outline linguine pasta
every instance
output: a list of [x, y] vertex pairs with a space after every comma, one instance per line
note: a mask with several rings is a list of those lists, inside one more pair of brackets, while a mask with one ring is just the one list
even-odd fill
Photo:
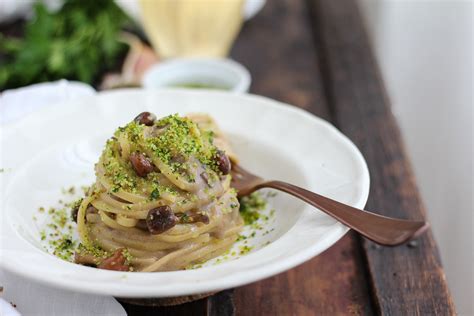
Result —
[[150, 113], [144, 112], [124, 127], [120, 127], [108, 141], [95, 167], [96, 181], [77, 207], [77, 223], [81, 244], [75, 255], [75, 262], [101, 268], [126, 271], [162, 271], [183, 269], [192, 264], [199, 263], [215, 257], [228, 250], [236, 240], [243, 225], [236, 193], [230, 186], [231, 177], [229, 156], [235, 159], [233, 152], [215, 123], [209, 116], [197, 114], [182, 117], [171, 115], [158, 120]]

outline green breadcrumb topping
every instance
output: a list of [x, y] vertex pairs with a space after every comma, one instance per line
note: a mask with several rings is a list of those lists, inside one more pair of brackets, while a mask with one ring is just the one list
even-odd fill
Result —
[[114, 139], [109, 139], [106, 144], [106, 146], [103, 154], [104, 158], [104, 162], [105, 176], [112, 181], [113, 186], [111, 190], [114, 192], [118, 192], [121, 188], [122, 189], [133, 192], [135, 191], [137, 184], [137, 177], [129, 165], [124, 163], [120, 161], [119, 148], [117, 141]]
[[76, 244], [75, 240], [74, 242], [71, 235], [64, 234], [66, 235], [61, 236], [59, 239], [51, 241], [51, 246], [53, 246], [54, 250], [53, 254], [58, 257], [64, 260], [69, 260], [73, 256], [75, 251]]
[[125, 264], [128, 265], [130, 265], [131, 264], [134, 257], [133, 256], [127, 248], [125, 248], [122, 252], [122, 253], [124, 256], [126, 260]]
[[[194, 174], [189, 170], [198, 168], [198, 161], [202, 164], [211, 181], [218, 180], [219, 169], [216, 161], [217, 149], [213, 144], [213, 133], [201, 131], [195, 123], [188, 118], [171, 115], [158, 120], [151, 128], [140, 124], [133, 121], [123, 127], [118, 128], [111, 139], [107, 141], [102, 157], [102, 161], [106, 178], [111, 181], [113, 193], [122, 190], [134, 193], [138, 192], [143, 187], [150, 183], [158, 183], [156, 177], [159, 172], [158, 170], [150, 173], [144, 178], [137, 176], [129, 161], [124, 161], [121, 157], [121, 151], [119, 139], [127, 139], [130, 146], [130, 152], [145, 152], [151, 155], [149, 159], [163, 163], [170, 167], [171, 171], [176, 174], [185, 177], [188, 182], [195, 182]], [[150, 191], [150, 200], [158, 199], [161, 193], [170, 189], [161, 186]]]
[[[54, 255], [64, 260], [70, 261], [72, 260], [77, 243], [73, 238], [74, 228], [75, 224], [71, 222], [69, 207], [74, 203], [67, 204], [62, 208], [57, 208], [51, 207], [46, 211], [44, 207], [39, 207], [38, 212], [44, 214], [48, 217], [46, 228], [40, 231], [40, 236], [41, 240], [46, 242]], [[37, 220], [36, 215], [32, 219]]]
[[98, 260], [96, 261], [99, 262], [104, 259], [108, 257], [110, 254], [98, 246], [93, 246], [95, 245], [89, 246], [90, 245], [87, 246], [81, 243], [78, 247], [77, 246], [76, 252], [82, 255], [91, 255]]
[[266, 208], [267, 202], [260, 192], [255, 192], [251, 194], [240, 199], [240, 213], [246, 225], [250, 225], [257, 221], [261, 216], [260, 212]]
[[212, 137], [206, 134], [201, 132], [196, 124], [188, 118], [180, 117], [176, 114], [162, 118], [154, 124], [163, 131], [155, 137], [150, 137], [146, 139], [146, 145], [148, 149], [152, 150], [159, 159], [172, 167], [173, 171], [179, 171], [186, 168], [180, 158], [186, 158], [192, 156], [205, 165], [217, 171], [217, 167], [214, 159], [216, 155], [217, 149], [212, 143]]

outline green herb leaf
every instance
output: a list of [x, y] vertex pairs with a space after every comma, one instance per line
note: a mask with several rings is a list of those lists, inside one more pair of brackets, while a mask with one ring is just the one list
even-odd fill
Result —
[[158, 189], [156, 188], [151, 192], [150, 197], [152, 200], [156, 200], [160, 197], [160, 193]]
[[112, 0], [91, 1], [73, 0], [66, 0], [59, 11], [50, 14], [42, 2], [37, 2], [34, 7], [35, 17], [26, 24], [24, 38], [18, 39], [0, 37], [0, 53], [6, 57], [1, 59], [0, 68], [0, 90], [18, 87], [38, 82], [58, 80], [63, 78], [73, 80], [79, 80], [91, 84], [98, 80], [98, 75], [116, 62], [118, 57], [125, 52], [126, 46], [118, 41], [118, 36], [123, 26], [130, 23], [129, 19]]

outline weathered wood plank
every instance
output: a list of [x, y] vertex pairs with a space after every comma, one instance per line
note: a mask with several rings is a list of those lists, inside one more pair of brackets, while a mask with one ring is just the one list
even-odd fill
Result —
[[[150, 306], [142, 306], [136, 305], [120, 302], [124, 308], [128, 316], [153, 316], [157, 315], [164, 316], [200, 316], [207, 315], [212, 316], [208, 312], [208, 299], [207, 298], [196, 301], [175, 306], [154, 307]], [[213, 316], [216, 314], [211, 314]]]
[[[266, 96], [298, 106], [330, 121], [331, 117], [324, 92], [318, 55], [312, 35], [310, 18], [305, 1], [300, 0], [268, 1], [264, 9], [257, 17], [246, 24], [233, 49], [232, 57], [249, 68], [253, 79], [251, 92]], [[372, 314], [372, 306], [367, 286], [358, 237], [351, 233], [346, 236], [334, 246], [318, 257], [294, 269], [263, 281], [248, 285], [234, 290], [234, 297], [237, 315], [327, 315]]]
[[256, 17], [245, 24], [233, 48], [231, 56], [248, 68], [252, 76], [251, 93], [265, 96], [303, 108], [322, 118], [330, 120], [330, 116], [322, 85], [316, 49], [313, 41], [308, 12], [304, 0], [280, 0], [276, 1], [268, 1], [262, 11]]
[[[226, 290], [209, 297], [194, 301], [174, 306], [142, 306], [124, 302], [123, 300], [119, 300], [129, 316], [163, 315], [193, 315], [200, 316], [204, 315], [209, 316], [218, 316], [235, 315], [235, 308], [233, 300], [233, 290]], [[162, 304], [165, 302], [152, 302], [155, 304]]]
[[[380, 77], [355, 0], [311, 0], [314, 25], [314, 33], [321, 49], [320, 56], [324, 66], [323, 73], [329, 101], [337, 126], [358, 145], [367, 161], [371, 175], [371, 190], [367, 208], [388, 216], [411, 219], [422, 219], [426, 215], [402, 141], [401, 137]], [[387, 315], [417, 314], [422, 315], [449, 315], [455, 313], [454, 305], [448, 289], [436, 245], [432, 233], [428, 232], [419, 239], [416, 247], [403, 246], [394, 248], [377, 247], [371, 242], [366, 240], [363, 244], [370, 274], [374, 299], [378, 312]]]
[[207, 304], [208, 309], [207, 312], [207, 316], [225, 316], [234, 315], [235, 313], [234, 294], [233, 290], [227, 290], [216, 294], [209, 298], [208, 297]]
[[360, 252], [358, 237], [351, 232], [325, 252], [304, 264], [286, 272], [265, 280], [235, 289], [234, 293], [237, 315], [373, 315], [372, 306], [368, 292], [368, 286], [364, 277], [365, 272]]

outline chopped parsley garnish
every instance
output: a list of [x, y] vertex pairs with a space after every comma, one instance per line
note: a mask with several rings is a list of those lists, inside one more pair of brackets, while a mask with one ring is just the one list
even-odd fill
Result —
[[[170, 115], [155, 122], [153, 126], [146, 126], [133, 121], [123, 127], [117, 129], [113, 137], [108, 140], [99, 162], [103, 167], [105, 177], [110, 181], [112, 192], [124, 191], [134, 193], [141, 192], [150, 182], [158, 184], [157, 177], [161, 171], [156, 170], [148, 174], [146, 178], [139, 177], [128, 160], [123, 160], [121, 142], [126, 141], [129, 146], [129, 152], [140, 152], [156, 165], [166, 165], [177, 180], [181, 177], [191, 184], [197, 181], [195, 174], [202, 165], [210, 180], [219, 179], [220, 172], [216, 161], [217, 149], [213, 144], [213, 134], [199, 129], [196, 123], [187, 118], [176, 115]], [[160, 187], [159, 193], [163, 193]], [[151, 195], [150, 199], [154, 199]]]
[[157, 200], [160, 196], [160, 192], [158, 188], [156, 188], [151, 192], [150, 197], [150, 199], [153, 200]]
[[239, 249], [240, 250], [239, 254], [242, 255], [249, 253], [254, 247], [250, 247], [246, 245], [242, 246], [240, 246]]
[[160, 119], [155, 125], [162, 130], [157, 135], [146, 139], [147, 148], [153, 151], [158, 158], [165, 163], [171, 166], [174, 171], [186, 170], [188, 166], [183, 166], [182, 158], [192, 156], [204, 164], [217, 171], [217, 167], [214, 159], [217, 151], [216, 147], [212, 145], [213, 137], [204, 137], [206, 133], [202, 133], [196, 124], [188, 118], [180, 117], [175, 114]]
[[90, 255], [97, 259], [99, 261], [105, 258], [109, 255], [109, 253], [105, 251], [98, 246], [96, 245], [89, 245], [87, 246], [81, 243], [82, 244], [79, 244], [76, 250], [76, 252], [82, 255]]
[[63, 235], [58, 239], [51, 241], [51, 245], [55, 248], [53, 254], [64, 260], [70, 260], [70, 259], [74, 254], [76, 246], [76, 242], [72, 240], [72, 236], [68, 235]]
[[[73, 238], [74, 227], [75, 223], [72, 223], [71, 220], [68, 206], [75, 205], [75, 201], [63, 207], [59, 208], [50, 207], [46, 213], [45, 208], [40, 206], [37, 213], [47, 216], [47, 222], [42, 230], [39, 232], [41, 240], [47, 242], [47, 249], [56, 256], [64, 260], [70, 261], [72, 260], [77, 243]], [[69, 190], [63, 192], [63, 194], [69, 194]], [[37, 216], [33, 216], [34, 219]]]
[[240, 199], [240, 213], [246, 225], [250, 225], [257, 221], [261, 216], [260, 212], [266, 208], [267, 202], [262, 196], [261, 192], [255, 192], [251, 194]]

